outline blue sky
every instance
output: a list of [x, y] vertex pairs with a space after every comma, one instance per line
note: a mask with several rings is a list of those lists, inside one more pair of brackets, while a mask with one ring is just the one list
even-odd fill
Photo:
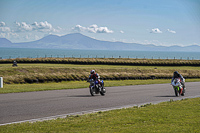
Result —
[[114, 41], [118, 41], [130, 43], [151, 44], [162, 46], [181, 45], [179, 46], [200, 45], [200, 0], [122, 0], [48, 0], [0, 0], [0, 37], [9, 39], [13, 42], [24, 42], [37, 40], [49, 34], [62, 35], [79, 32], [85, 35], [99, 40]]

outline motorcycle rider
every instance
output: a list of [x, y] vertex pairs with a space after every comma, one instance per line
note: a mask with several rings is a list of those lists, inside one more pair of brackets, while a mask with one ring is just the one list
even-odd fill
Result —
[[183, 92], [185, 93], [186, 88], [185, 85], [185, 81], [182, 75], [177, 72], [179, 71], [175, 71], [172, 78], [171, 83], [172, 83], [175, 78], [180, 78], [181, 79], [181, 83], [183, 86]]
[[16, 66], [17, 67], [18, 66], [16, 61], [13, 61], [13, 65], [11, 66], [15, 67]]
[[100, 76], [94, 71], [96, 70], [91, 70], [90, 72], [89, 79], [93, 79], [95, 82], [97, 80], [100, 85], [101, 87], [102, 85], [102, 84], [98, 78]]

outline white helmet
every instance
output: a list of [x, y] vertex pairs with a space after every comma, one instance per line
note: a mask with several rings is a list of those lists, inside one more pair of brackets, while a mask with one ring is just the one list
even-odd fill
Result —
[[91, 70], [90, 73], [93, 74], [95, 73], [95, 70]]

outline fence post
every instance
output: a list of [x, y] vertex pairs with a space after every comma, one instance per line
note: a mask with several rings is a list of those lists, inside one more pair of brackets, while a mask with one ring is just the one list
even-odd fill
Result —
[[3, 77], [0, 77], [0, 88], [3, 88]]

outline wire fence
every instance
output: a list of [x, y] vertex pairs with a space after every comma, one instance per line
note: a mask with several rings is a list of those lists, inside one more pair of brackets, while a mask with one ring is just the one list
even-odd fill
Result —
[[37, 56], [6, 56], [0, 57], [0, 59], [8, 59], [23, 58], [125, 58], [140, 59], [172, 59], [176, 60], [174, 59], [185, 60], [200, 60], [200, 56], [199, 58], [197, 57], [188, 57], [176, 56], [178, 57], [169, 56], [165, 57], [161, 56], [155, 56], [157, 57], [151, 56], [125, 56], [117, 55], [119, 56], [113, 55], [115, 56], [101, 55], [103, 56], [99, 55], [42, 55], [44, 56], [40, 55], [35, 55]]

